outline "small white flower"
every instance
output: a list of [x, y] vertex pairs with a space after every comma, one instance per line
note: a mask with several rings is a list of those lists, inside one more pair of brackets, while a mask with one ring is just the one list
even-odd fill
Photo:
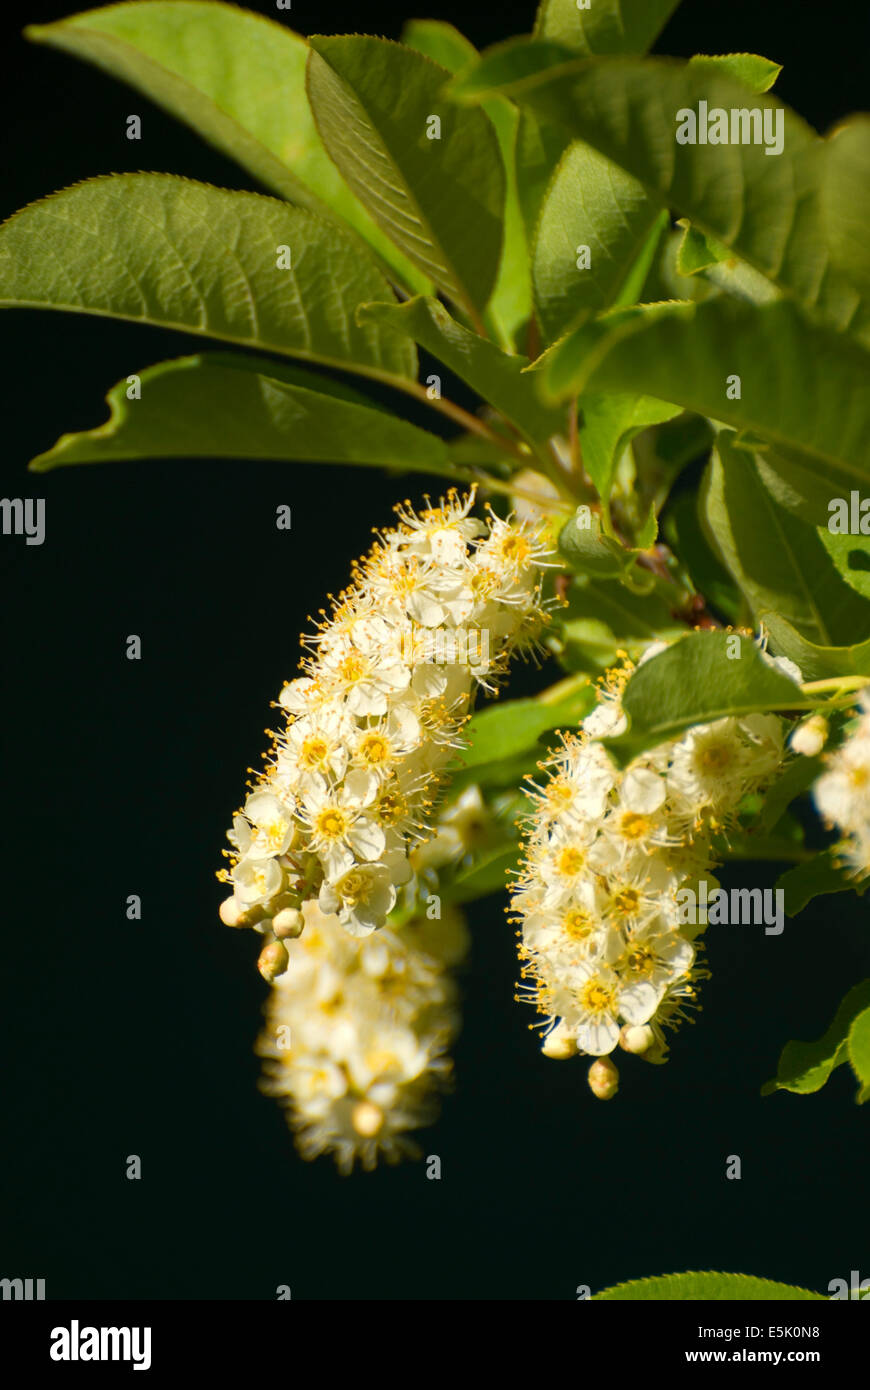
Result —
[[294, 807], [268, 791], [259, 791], [251, 794], [245, 803], [244, 816], [254, 829], [254, 834], [250, 837], [247, 853], [252, 859], [283, 855], [292, 843], [295, 828]]
[[325, 879], [319, 894], [319, 906], [324, 913], [337, 915], [343, 927], [353, 935], [363, 935], [373, 931], [383, 922], [395, 904], [396, 892], [388, 868], [381, 864], [357, 864], [339, 878], [331, 882]]
[[350, 773], [340, 788], [330, 786], [323, 778], [311, 779], [304, 789], [300, 814], [304, 816], [310, 832], [310, 847], [321, 859], [328, 879], [334, 881], [348, 871], [356, 860], [376, 861], [384, 851], [386, 842], [383, 829], [364, 813], [376, 794], [373, 780], [366, 773]]

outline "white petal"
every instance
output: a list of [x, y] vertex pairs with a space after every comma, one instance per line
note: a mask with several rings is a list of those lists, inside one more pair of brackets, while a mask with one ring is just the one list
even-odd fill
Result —
[[356, 855], [363, 860], [372, 861], [379, 859], [385, 849], [385, 836], [383, 828], [361, 817], [354, 822], [347, 834], [347, 840]]
[[619, 993], [619, 1006], [622, 1017], [630, 1024], [641, 1024], [646, 1022], [653, 1016], [664, 991], [663, 987], [658, 989], [648, 982], [642, 980]]

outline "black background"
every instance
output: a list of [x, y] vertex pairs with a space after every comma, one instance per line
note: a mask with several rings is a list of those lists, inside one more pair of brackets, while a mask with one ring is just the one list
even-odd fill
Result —
[[[373, 471], [207, 461], [122, 464], [26, 475], [26, 462], [65, 431], [91, 427], [104, 418], [103, 393], [124, 375], [201, 345], [178, 334], [73, 316], [7, 310], [0, 320], [4, 382], [2, 494], [47, 498], [47, 538], [42, 548], [0, 538], [4, 659], [3, 770], [3, 1222], [0, 1276], [45, 1277], [49, 1298], [270, 1299], [286, 1283], [296, 1298], [564, 1299], [629, 1278], [695, 1267], [739, 1270], [826, 1290], [831, 1279], [870, 1269], [865, 1201], [867, 1113], [853, 1105], [854, 1080], [844, 1067], [817, 1097], [758, 1096], [786, 1037], [819, 1035], [848, 987], [868, 973], [867, 909], [856, 899], [824, 898], [777, 938], [748, 927], [710, 933], [712, 975], [697, 1024], [677, 1036], [667, 1068], [625, 1065], [619, 1098], [603, 1106], [588, 1093], [583, 1064], [546, 1061], [526, 1028], [532, 1015], [514, 1004], [515, 944], [496, 897], [473, 908], [474, 956], [462, 979], [466, 1024], [455, 1051], [458, 1087], [422, 1146], [442, 1158], [443, 1180], [427, 1182], [422, 1162], [341, 1180], [328, 1160], [299, 1161], [278, 1107], [258, 1093], [253, 1041], [266, 988], [255, 971], [256, 937], [219, 927], [214, 872], [247, 766], [259, 758], [269, 702], [296, 666], [299, 633], [401, 495], [420, 496], [425, 479], [392, 481]], [[20, 39], [22, 24], [60, 18], [68, 7], [34, 2], [5, 10], [2, 98], [6, 150], [1, 215], [81, 178], [139, 168], [179, 173], [227, 187], [252, 187], [244, 173], [141, 97], [73, 59]], [[655, 45], [660, 53], [756, 51], [786, 65], [776, 90], [820, 131], [863, 104], [864, 51], [854, 5], [688, 1]], [[298, 2], [279, 19], [304, 33], [362, 31], [398, 37], [406, 13], [384, 2], [318, 4]], [[438, 4], [408, 12], [453, 21], [480, 45], [531, 29], [531, 5]], [[775, 871], [749, 867], [741, 881], [770, 886]], [[143, 921], [126, 921], [127, 894], [142, 895]], [[124, 137], [129, 113], [144, 117], [140, 144]], [[293, 509], [292, 532], [275, 531], [275, 507]], [[742, 1156], [743, 1180], [725, 1181], [726, 1157]], [[125, 638], [142, 636], [143, 660], [125, 660]], [[142, 1156], [142, 1181], [126, 1180], [126, 1155]]]

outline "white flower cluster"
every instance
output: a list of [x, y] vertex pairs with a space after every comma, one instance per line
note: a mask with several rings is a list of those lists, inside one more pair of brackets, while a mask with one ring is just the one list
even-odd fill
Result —
[[828, 770], [816, 781], [813, 791], [815, 803], [825, 820], [839, 829], [843, 837], [837, 848], [847, 868], [856, 879], [863, 879], [870, 875], [870, 694], [863, 690], [858, 699], [859, 717], [842, 744], [828, 759]]
[[[599, 740], [625, 730], [619, 695], [631, 670], [627, 664], [608, 673], [598, 706], [543, 768], [550, 771], [545, 784], [529, 792], [536, 804], [525, 843], [525, 863], [511, 903], [520, 927], [527, 995], [548, 1021], [543, 1051], [551, 1057], [566, 1057], [578, 1052], [604, 1058], [618, 1046], [658, 1062], [665, 1058], [664, 1026], [676, 1027], [695, 998], [694, 981], [700, 977], [695, 938], [705, 927], [688, 925], [678, 893], [709, 873], [713, 863], [712, 836], [732, 824], [742, 799], [771, 779], [783, 761], [783, 724], [775, 715], [752, 714], [699, 726], [635, 759], [623, 772], [618, 770]], [[662, 644], [653, 644], [640, 660], [656, 655]]]
[[534, 642], [541, 624], [540, 565], [544, 547], [529, 524], [513, 525], [491, 514], [486, 523], [469, 516], [475, 494], [460, 498], [453, 491], [440, 504], [417, 513], [397, 507], [400, 525], [384, 533], [354, 571], [353, 580], [311, 640], [302, 675], [285, 686], [278, 700], [288, 719], [286, 732], [275, 736], [265, 769], [233, 822], [231, 869], [222, 873], [234, 890], [220, 910], [225, 923], [295, 936], [302, 903], [316, 899], [324, 913], [335, 913], [348, 932], [363, 935], [382, 925], [396, 901], [396, 889], [410, 878], [409, 851], [427, 836], [433, 802], [447, 764], [460, 746], [476, 684], [494, 689], [514, 648]]
[[263, 1089], [285, 1105], [301, 1153], [307, 1159], [330, 1151], [342, 1173], [350, 1173], [356, 1161], [370, 1171], [380, 1158], [390, 1162], [418, 1154], [411, 1132], [437, 1118], [438, 1094], [448, 1082], [452, 1064], [445, 1053], [458, 1027], [455, 987], [445, 967], [459, 961], [468, 947], [464, 921], [455, 909], [438, 922], [413, 921], [396, 932], [388, 928], [360, 940], [349, 937], [336, 916], [323, 915], [313, 901], [305, 905], [306, 928], [300, 938], [289, 943], [289, 967], [270, 989], [266, 1027], [258, 1042], [258, 1052], [266, 1058]]

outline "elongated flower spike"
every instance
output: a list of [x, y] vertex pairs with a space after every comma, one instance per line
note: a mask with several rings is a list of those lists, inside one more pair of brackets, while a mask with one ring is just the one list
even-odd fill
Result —
[[458, 1028], [456, 989], [447, 967], [463, 957], [469, 940], [461, 913], [449, 909], [438, 923], [412, 920], [398, 931], [387, 928], [365, 939], [352, 939], [335, 916], [324, 915], [313, 901], [305, 904], [306, 928], [300, 939], [289, 942], [289, 965], [270, 991], [258, 1052], [265, 1058], [262, 1089], [282, 1103], [302, 1157], [310, 1159], [329, 1152], [344, 1175], [357, 1164], [369, 1171], [380, 1161], [393, 1163], [419, 1154], [413, 1132], [437, 1118], [440, 1095], [450, 1082], [451, 1063], [446, 1051]]
[[[783, 722], [775, 715], [754, 714], [701, 725], [635, 759], [624, 771], [618, 770], [599, 740], [625, 730], [620, 696], [632, 668], [626, 658], [603, 680], [598, 704], [575, 733], [562, 734], [562, 745], [541, 768], [548, 775], [528, 792], [533, 808], [524, 842], [524, 859], [510, 908], [519, 927], [523, 984], [520, 997], [533, 1003], [544, 1017], [543, 1052], [556, 1059], [580, 1053], [606, 1059], [617, 1047], [656, 1063], [666, 1056], [665, 1029], [675, 1029], [696, 1004], [696, 982], [709, 973], [700, 966], [698, 938], [707, 923], [683, 911], [700, 878], [709, 876], [714, 865], [713, 834], [734, 824], [741, 801], [773, 778], [783, 762]], [[603, 1099], [616, 1093], [616, 1070], [599, 1068], [590, 1073], [590, 1089]], [[655, 656], [664, 644], [653, 644], [640, 659]]]
[[[512, 654], [533, 644], [545, 620], [539, 589], [544, 550], [534, 523], [513, 524], [490, 513], [485, 522], [470, 515], [475, 492], [462, 497], [454, 492], [416, 513], [407, 502], [397, 508], [399, 525], [377, 536], [371, 551], [353, 567], [352, 580], [308, 639], [300, 676], [283, 687], [278, 703], [288, 718], [230, 831], [230, 868], [221, 872], [234, 891], [220, 909], [223, 922], [268, 933], [313, 900], [352, 934], [364, 935], [382, 925], [396, 902], [397, 889], [410, 878], [409, 852], [431, 833], [433, 811], [448, 763], [461, 747], [477, 684], [492, 691], [503, 677]], [[274, 979], [280, 953], [266, 953], [262, 969]]]

